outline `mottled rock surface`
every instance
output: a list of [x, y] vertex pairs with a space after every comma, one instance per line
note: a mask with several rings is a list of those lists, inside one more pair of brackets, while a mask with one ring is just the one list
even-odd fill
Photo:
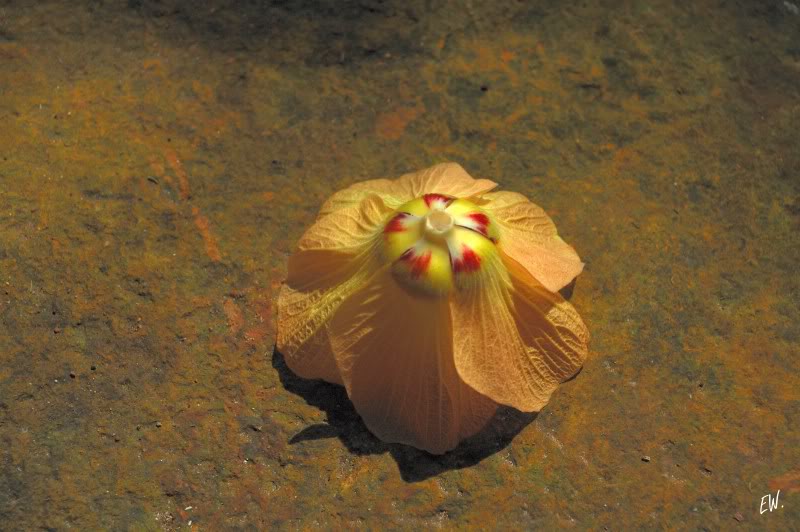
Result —
[[[519, 527], [564, 528], [791, 529], [800, 523], [800, 237], [800, 20], [796, 2], [760, 1], [497, 2], [144, 0], [66, 2], [0, 2], [0, 521], [3, 529], [170, 529], [343, 528]], [[291, 249], [327, 195], [357, 180], [401, 174], [447, 160], [461, 162], [474, 176], [491, 178], [542, 205], [588, 264], [570, 298], [592, 330], [591, 356], [580, 375], [560, 388], [539, 416], [506, 411], [487, 431], [442, 458], [378, 441], [367, 432], [340, 387], [296, 379], [274, 351], [274, 301]], [[760, 515], [761, 498], [780, 489], [780, 508]]]

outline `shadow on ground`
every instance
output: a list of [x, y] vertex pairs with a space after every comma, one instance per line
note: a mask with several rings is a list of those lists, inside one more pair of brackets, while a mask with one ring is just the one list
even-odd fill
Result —
[[351, 403], [343, 387], [318, 380], [303, 379], [295, 375], [287, 366], [283, 356], [275, 348], [272, 358], [272, 365], [278, 372], [282, 384], [289, 391], [301, 397], [309, 404], [326, 412], [328, 422], [309, 426], [293, 436], [288, 442], [293, 445], [304, 441], [338, 437], [351, 453], [363, 455], [390, 453], [397, 463], [401, 476], [407, 482], [418, 482], [437, 475], [445, 471], [470, 467], [508, 446], [515, 436], [536, 418], [537, 413], [523, 413], [509, 407], [500, 407], [492, 420], [481, 432], [465, 440], [455, 449], [440, 456], [436, 456], [407, 445], [383, 442], [370, 433]]
[[[414, 30], [425, 14], [424, 5], [413, 6], [395, 0], [379, 1], [299, 0], [295, 1], [253, 0], [234, 2], [227, 0], [213, 0], [200, 4], [188, 0], [128, 0], [128, 13], [135, 14], [157, 31], [162, 39], [182, 45], [191, 42], [228, 52], [251, 51], [261, 48], [264, 42], [269, 42], [268, 55], [270, 60], [295, 64], [299, 54], [306, 66], [328, 66], [350, 64], [391, 55], [417, 54], [424, 50], [419, 43], [419, 30]], [[376, 31], [375, 27], [394, 27], [391, 31]]]

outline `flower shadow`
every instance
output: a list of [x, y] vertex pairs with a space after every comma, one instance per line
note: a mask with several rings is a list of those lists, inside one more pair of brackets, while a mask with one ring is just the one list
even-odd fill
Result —
[[327, 417], [327, 423], [310, 425], [290, 438], [289, 443], [293, 445], [306, 441], [337, 437], [353, 454], [364, 455], [390, 453], [396, 462], [402, 479], [407, 482], [418, 482], [447, 471], [473, 466], [506, 447], [516, 435], [536, 418], [537, 413], [523, 413], [509, 407], [500, 407], [488, 425], [477, 434], [461, 442], [455, 449], [440, 456], [434, 455], [407, 445], [383, 442], [370, 433], [347, 396], [344, 387], [319, 380], [309, 380], [298, 377], [286, 365], [283, 355], [274, 349], [271, 363], [278, 373], [282, 384], [289, 391], [303, 398], [307, 403], [324, 411]]

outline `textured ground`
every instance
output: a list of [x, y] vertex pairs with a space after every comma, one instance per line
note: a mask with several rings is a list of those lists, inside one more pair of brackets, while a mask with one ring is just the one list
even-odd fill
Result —
[[[792, 1], [604, 2], [274, 1], [97, 0], [82, 2], [0, 2], [0, 529], [178, 529], [349, 527], [473, 527], [745, 529], [797, 529], [800, 525], [800, 274], [800, 9]], [[327, 195], [356, 180], [399, 174], [445, 160], [459, 161], [475, 176], [491, 178], [544, 206], [588, 265], [571, 298], [592, 330], [591, 357], [578, 377], [563, 386], [538, 417], [506, 412], [489, 430], [442, 459], [378, 441], [367, 432], [339, 387], [294, 378], [274, 352], [274, 301], [292, 247]], [[760, 514], [762, 496], [780, 490], [779, 509]]]

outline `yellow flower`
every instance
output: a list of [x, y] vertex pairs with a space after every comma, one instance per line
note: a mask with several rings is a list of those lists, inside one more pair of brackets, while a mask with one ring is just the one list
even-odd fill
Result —
[[357, 183], [333, 195], [323, 206], [316, 222], [301, 238], [296, 253], [289, 258], [288, 278], [279, 295], [277, 346], [291, 369], [301, 377], [316, 378], [343, 385], [355, 407], [371, 431], [384, 441], [405, 443], [440, 455], [479, 430], [491, 419], [499, 403], [527, 412], [542, 409], [558, 384], [576, 374], [587, 354], [588, 331], [574, 308], [557, 293], [582, 271], [583, 265], [575, 251], [560, 238], [548, 214], [517, 192], [490, 192], [497, 183], [470, 177], [461, 166], [448, 162], [392, 180], [380, 179]]

